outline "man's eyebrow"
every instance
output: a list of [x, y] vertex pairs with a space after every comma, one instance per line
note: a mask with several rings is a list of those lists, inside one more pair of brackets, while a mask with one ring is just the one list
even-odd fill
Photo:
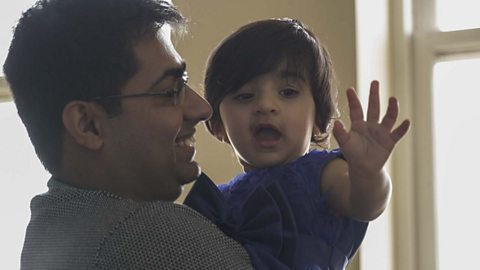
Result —
[[182, 61], [180, 66], [178, 67], [172, 68], [165, 70], [161, 76], [151, 85], [149, 89], [153, 89], [154, 88], [158, 85], [166, 78], [170, 76], [172, 76], [176, 78], [179, 78], [185, 75], [186, 71], [186, 62], [184, 61]]

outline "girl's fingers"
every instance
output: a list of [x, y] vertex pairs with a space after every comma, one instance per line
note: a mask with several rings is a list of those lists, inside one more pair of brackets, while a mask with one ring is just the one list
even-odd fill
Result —
[[344, 126], [342, 122], [338, 120], [337, 119], [334, 123], [333, 129], [332, 131], [334, 136], [338, 143], [340, 147], [342, 146], [348, 141], [349, 137], [349, 133], [346, 131]]
[[350, 117], [351, 122], [358, 121], [363, 121], [363, 110], [360, 102], [353, 88], [349, 88], [348, 90], [347, 88], [347, 98], [349, 107]]
[[394, 142], [397, 143], [407, 132], [410, 126], [410, 121], [408, 120], [404, 120], [397, 128], [392, 131], [391, 135], [390, 135]]
[[388, 130], [392, 129], [395, 123], [398, 116], [398, 104], [397, 99], [393, 97], [389, 99], [389, 102], [386, 114], [382, 120], [381, 125]]
[[369, 99], [367, 115], [367, 121], [369, 122], [373, 122], [378, 123], [379, 119], [380, 111], [379, 90], [379, 82], [377, 81], [372, 81], [370, 87]]

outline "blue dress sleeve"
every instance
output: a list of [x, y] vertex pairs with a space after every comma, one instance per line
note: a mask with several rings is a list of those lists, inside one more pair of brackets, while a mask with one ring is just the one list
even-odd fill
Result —
[[211, 219], [226, 234], [241, 243], [248, 253], [255, 269], [344, 269], [349, 260], [356, 252], [366, 232], [367, 224], [334, 213], [327, 205], [328, 194], [320, 194], [320, 175], [325, 165], [333, 159], [341, 156], [339, 151], [312, 151], [305, 156], [284, 166], [257, 170], [239, 175], [226, 184], [218, 187], [203, 173], [192, 188], [184, 203]]

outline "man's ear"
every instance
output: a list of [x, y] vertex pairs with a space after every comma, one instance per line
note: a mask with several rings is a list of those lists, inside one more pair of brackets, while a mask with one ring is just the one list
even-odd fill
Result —
[[91, 102], [79, 101], [70, 101], [64, 108], [62, 116], [63, 123], [70, 136], [80, 145], [92, 150], [98, 150], [103, 146], [102, 127], [102, 118], [105, 118], [105, 113], [98, 105]]
[[222, 122], [221, 121], [210, 121], [209, 125], [210, 125], [212, 131], [214, 136], [220, 141], [223, 142], [230, 144], [229, 140]]

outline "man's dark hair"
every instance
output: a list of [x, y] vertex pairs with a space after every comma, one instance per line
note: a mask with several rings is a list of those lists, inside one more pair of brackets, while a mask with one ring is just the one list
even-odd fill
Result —
[[[184, 17], [168, 2], [156, 0], [40, 0], [22, 15], [14, 31], [14, 35], [4, 67], [4, 73], [12, 91], [19, 115], [25, 125], [39, 159], [50, 172], [54, 172], [61, 165], [64, 128], [62, 121], [62, 113], [66, 104], [74, 100], [86, 100], [90, 97], [119, 94], [122, 87], [137, 71], [139, 67], [133, 52], [133, 45], [144, 36], [150, 34], [154, 35], [163, 24], [178, 26], [184, 25]], [[110, 115], [121, 111], [119, 100], [114, 104], [103, 105]]]
[[270, 19], [253, 22], [242, 27], [228, 37], [213, 51], [207, 64], [205, 79], [205, 97], [213, 107], [213, 114], [210, 120], [206, 123], [209, 131], [213, 134], [213, 126], [221, 121], [219, 106], [225, 96], [238, 90], [246, 83], [256, 77], [275, 70], [286, 60], [288, 70], [305, 76], [311, 88], [316, 108], [316, 121], [321, 133], [311, 137], [313, 142], [325, 148], [328, 144], [328, 135], [332, 119], [337, 116], [336, 97], [336, 89], [334, 85], [334, 75], [330, 56], [324, 45], [319, 41], [313, 33], [297, 20], [287, 18], [283, 19]]

